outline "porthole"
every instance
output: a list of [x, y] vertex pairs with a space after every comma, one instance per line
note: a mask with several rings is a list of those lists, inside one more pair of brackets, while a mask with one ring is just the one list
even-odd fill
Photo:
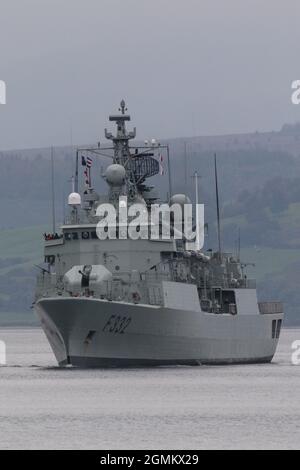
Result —
[[82, 232], [82, 239], [86, 240], [89, 239], [89, 232], [85, 231], [86, 232]]

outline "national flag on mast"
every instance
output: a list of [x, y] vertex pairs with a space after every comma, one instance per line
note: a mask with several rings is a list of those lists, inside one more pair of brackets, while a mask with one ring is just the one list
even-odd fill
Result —
[[86, 166], [89, 168], [91, 168], [93, 162], [91, 158], [89, 157], [87, 157], [86, 160]]

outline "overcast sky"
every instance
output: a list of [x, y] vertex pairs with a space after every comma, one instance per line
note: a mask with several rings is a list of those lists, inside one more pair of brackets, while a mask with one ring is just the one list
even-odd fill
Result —
[[300, 106], [291, 104], [291, 82], [300, 78], [299, 46], [300, 42], [300, 0], [36, 0], [0, 0], [0, 80], [5, 80], [7, 87], [7, 105], [0, 105], [0, 149], [33, 147], [70, 144], [72, 127], [73, 144], [104, 141], [103, 132], [108, 114], [116, 111], [121, 98], [125, 98], [140, 138], [223, 134], [279, 129], [283, 123], [300, 120]]

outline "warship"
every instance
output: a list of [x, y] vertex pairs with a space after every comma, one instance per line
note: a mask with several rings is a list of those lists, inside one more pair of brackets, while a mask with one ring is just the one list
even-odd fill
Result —
[[[132, 146], [129, 141], [135, 138], [137, 130], [127, 131], [126, 124], [130, 119], [123, 99], [118, 114], [110, 116], [109, 120], [117, 125], [115, 135], [105, 128], [105, 137], [112, 143], [105, 149], [101, 145], [77, 150], [72, 193], [68, 196], [69, 213], [59, 233], [45, 234], [44, 259], [45, 265], [38, 274], [34, 306], [59, 366], [98, 367], [130, 367], [164, 365], [241, 364], [270, 362], [276, 350], [283, 318], [283, 310], [281, 302], [258, 302], [255, 280], [247, 277], [239, 256], [223, 252], [220, 245], [216, 251], [204, 251], [199, 244], [175, 237], [173, 229], [168, 240], [161, 236], [155, 239], [124, 237], [124, 228], [118, 216], [121, 199], [129, 206], [139, 201], [148, 213], [159, 199], [154, 187], [147, 184], [147, 179], [161, 172], [161, 162], [156, 150], [161, 148], [154, 140], [148, 145]], [[100, 204], [111, 204], [117, 209], [116, 237], [100, 239], [98, 233]], [[91, 184], [91, 155], [102, 155], [112, 159], [103, 176], [108, 190], [100, 196]], [[169, 202], [184, 206], [189, 200], [184, 194], [171, 194], [171, 179], [169, 175]], [[82, 184], [80, 176], [81, 163], [84, 171]]]

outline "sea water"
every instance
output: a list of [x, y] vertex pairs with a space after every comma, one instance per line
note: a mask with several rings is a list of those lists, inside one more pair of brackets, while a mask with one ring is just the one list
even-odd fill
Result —
[[295, 449], [300, 447], [300, 366], [293, 365], [291, 359], [293, 342], [300, 339], [300, 329], [283, 329], [276, 356], [271, 364], [223, 366], [177, 367], [99, 370], [63, 369], [58, 368], [48, 343], [40, 329], [0, 329], [0, 339], [6, 343], [7, 365], [0, 368], [0, 449], [231, 449], [261, 448], [266, 449]]

